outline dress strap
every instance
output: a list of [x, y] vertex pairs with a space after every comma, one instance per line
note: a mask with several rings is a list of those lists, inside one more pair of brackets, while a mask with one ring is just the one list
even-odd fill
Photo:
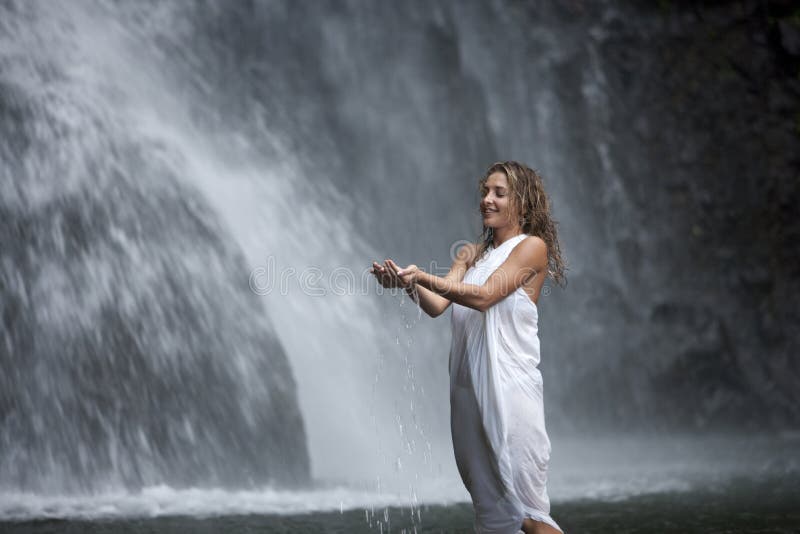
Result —
[[495, 249], [494, 245], [490, 245], [490, 250], [494, 251], [495, 250], [499, 250], [507, 246], [511, 242], [517, 243], [526, 237], [528, 237], [528, 234], [522, 233], [510, 238], [504, 242], [498, 247]]

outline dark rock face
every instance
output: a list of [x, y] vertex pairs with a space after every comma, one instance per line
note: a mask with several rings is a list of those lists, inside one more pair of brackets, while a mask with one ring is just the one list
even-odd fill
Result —
[[[574, 146], [596, 145], [598, 135], [608, 144], [606, 156], [617, 174], [624, 201], [623, 219], [598, 189], [597, 217], [606, 227], [603, 242], [618, 260], [625, 297], [608, 303], [606, 293], [580, 278], [574, 292], [599, 291], [603, 300], [604, 325], [616, 340], [618, 359], [601, 377], [595, 371], [576, 378], [554, 403], [568, 403], [568, 412], [581, 413], [587, 397], [605, 401], [594, 410], [599, 422], [611, 417], [623, 428], [692, 428], [769, 429], [796, 428], [800, 420], [796, 391], [800, 378], [799, 341], [800, 297], [800, 217], [796, 216], [800, 195], [800, 63], [795, 41], [800, 25], [800, 13], [790, 2], [720, 2], [709, 4], [666, 2], [603, 6], [573, 3], [573, 12], [588, 34], [597, 35], [567, 69], [583, 70], [593, 57], [604, 77], [601, 89], [608, 101], [607, 121], [600, 129], [586, 128]], [[582, 167], [588, 176], [603, 164], [584, 160]], [[584, 110], [568, 95], [564, 107]], [[568, 306], [579, 304], [576, 295], [567, 296]], [[631, 226], [637, 227], [632, 237], [624, 234]]]

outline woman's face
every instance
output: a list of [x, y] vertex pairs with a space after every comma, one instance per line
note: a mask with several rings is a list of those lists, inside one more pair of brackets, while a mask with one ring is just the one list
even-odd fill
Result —
[[501, 172], [495, 172], [488, 177], [481, 189], [482, 198], [480, 204], [480, 209], [483, 220], [483, 225], [487, 227], [499, 228], [508, 224], [513, 224], [514, 219], [510, 202], [511, 194], [506, 175]]

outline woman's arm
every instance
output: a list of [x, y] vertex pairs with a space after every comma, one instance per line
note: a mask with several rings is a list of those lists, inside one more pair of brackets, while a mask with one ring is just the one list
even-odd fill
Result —
[[449, 300], [417, 284], [412, 284], [414, 285], [404, 288], [413, 301], [418, 304], [423, 311], [431, 317], [437, 317], [442, 314], [451, 303]]
[[[442, 314], [450, 305], [452, 301], [446, 297], [432, 291], [428, 288], [416, 282], [413, 287], [418, 296], [420, 305], [425, 312], [432, 317], [436, 317]], [[464, 277], [469, 266], [474, 260], [477, 253], [477, 245], [469, 243], [459, 249], [448, 273], [443, 279], [454, 282], [460, 282]]]
[[[453, 301], [436, 293], [427, 288], [412, 282], [406, 284], [405, 289], [414, 302], [418, 304], [428, 315], [435, 318], [442, 314]], [[448, 273], [443, 279], [458, 282], [462, 280], [469, 266], [473, 261], [477, 251], [477, 246], [473, 244], [467, 244], [459, 249]], [[387, 259], [385, 266], [374, 264], [374, 268], [381, 269], [381, 273], [387, 273], [396, 278], [398, 282], [402, 284], [402, 279], [396, 275], [396, 271], [388, 265], [392, 260]]]
[[547, 246], [541, 238], [534, 236], [529, 236], [516, 245], [507, 258], [489, 277], [483, 285], [467, 284], [445, 277], [438, 277], [420, 270], [415, 265], [402, 269], [389, 259], [389, 266], [405, 281], [412, 282], [451, 301], [483, 312], [513, 292], [532, 276], [547, 269]]
[[381, 265], [374, 261], [371, 271], [376, 277], [381, 285], [386, 288], [395, 288], [402, 287], [413, 301], [419, 305], [426, 313], [432, 317], [436, 317], [442, 313], [450, 303], [450, 301], [412, 282], [406, 282], [396, 275], [395, 271], [386, 265]]

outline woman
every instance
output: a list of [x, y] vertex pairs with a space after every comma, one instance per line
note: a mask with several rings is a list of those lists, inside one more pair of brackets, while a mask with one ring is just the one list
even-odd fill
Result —
[[457, 466], [475, 507], [475, 531], [483, 533], [555, 533], [564, 532], [549, 515], [550, 505], [546, 485], [550, 446], [544, 420], [542, 376], [539, 371], [538, 299], [548, 273], [558, 284], [563, 284], [565, 270], [556, 231], [539, 173], [515, 161], [492, 164], [480, 182], [483, 231], [480, 242], [461, 247], [446, 277], [436, 277], [412, 265], [402, 268], [389, 258], [381, 265], [374, 261], [372, 271], [384, 287], [403, 287], [429, 316], [438, 317], [453, 302], [450, 366], [451, 430]]

